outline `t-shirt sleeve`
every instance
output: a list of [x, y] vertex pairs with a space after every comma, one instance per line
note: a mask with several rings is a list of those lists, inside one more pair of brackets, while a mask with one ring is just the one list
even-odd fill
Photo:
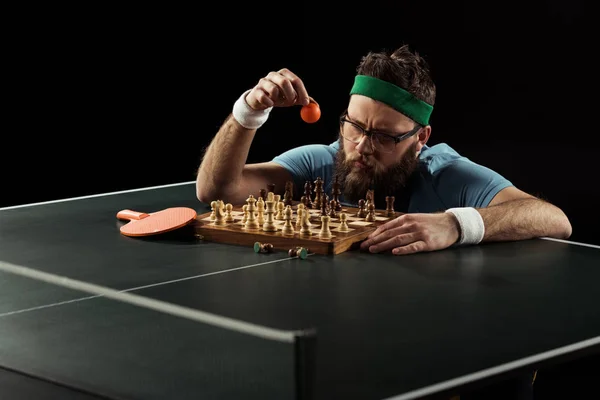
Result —
[[332, 145], [312, 144], [294, 148], [274, 157], [272, 161], [286, 168], [291, 174], [293, 178], [295, 196], [300, 196], [303, 190], [305, 182], [309, 181], [313, 182], [317, 177], [321, 177], [326, 183], [331, 181], [337, 148]]
[[447, 208], [456, 207], [471, 207], [480, 208], [487, 207], [490, 202], [498, 192], [505, 188], [513, 185], [511, 182], [495, 171], [487, 167], [478, 164], [466, 159], [459, 159], [450, 163], [440, 170], [434, 176], [434, 181], [437, 193], [441, 200]]

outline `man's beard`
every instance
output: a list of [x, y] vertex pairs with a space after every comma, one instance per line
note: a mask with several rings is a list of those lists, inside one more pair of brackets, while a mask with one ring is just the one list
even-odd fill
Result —
[[[387, 168], [383, 167], [371, 157], [365, 157], [358, 155], [353, 155], [349, 159], [344, 150], [342, 141], [340, 140], [339, 145], [339, 149], [336, 155], [335, 163], [334, 178], [340, 185], [344, 201], [353, 204], [357, 204], [360, 199], [365, 199], [368, 190], [373, 190], [376, 197], [382, 198], [385, 196], [396, 196], [401, 195], [403, 190], [407, 185], [418, 164], [418, 160], [416, 156], [416, 142], [411, 146], [399, 162]], [[360, 161], [368, 167], [364, 169], [355, 168], [353, 165], [355, 161]]]

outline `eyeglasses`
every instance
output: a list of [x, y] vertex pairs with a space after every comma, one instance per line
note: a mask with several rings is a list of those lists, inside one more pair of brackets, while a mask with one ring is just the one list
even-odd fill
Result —
[[340, 118], [340, 133], [343, 138], [357, 145], [362, 140], [363, 136], [368, 136], [373, 150], [384, 153], [392, 153], [395, 149], [396, 144], [416, 134], [422, 127], [421, 125], [417, 124], [415, 126], [411, 131], [395, 135], [388, 134], [374, 130], [370, 130], [366, 129], [354, 122], [347, 119], [347, 115], [345, 112]]

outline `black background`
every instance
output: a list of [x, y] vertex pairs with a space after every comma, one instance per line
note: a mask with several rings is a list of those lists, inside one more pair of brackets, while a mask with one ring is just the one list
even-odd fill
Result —
[[0, 207], [194, 180], [201, 154], [241, 93], [271, 71], [286, 67], [301, 76], [311, 95], [320, 103], [323, 114], [318, 124], [302, 123], [298, 108], [277, 109], [257, 135], [248, 162], [265, 161], [294, 146], [309, 143], [330, 143], [337, 133], [337, 118], [347, 103], [347, 95], [360, 57], [370, 50], [392, 49], [406, 42], [429, 60], [439, 93], [431, 122], [433, 129], [429, 144], [446, 142], [467, 157], [500, 172], [520, 188], [560, 206], [570, 217], [574, 230], [571, 240], [600, 244], [600, 236], [597, 232], [599, 196], [595, 145], [596, 75], [594, 24], [582, 0], [563, 2], [400, 2], [372, 1], [331, 6], [320, 2], [247, 3], [244, 7], [222, 2], [184, 7], [169, 5], [117, 8], [79, 8], [22, 10], [14, 14], [3, 63], [10, 71], [3, 79], [8, 86], [1, 153], [3, 179]]

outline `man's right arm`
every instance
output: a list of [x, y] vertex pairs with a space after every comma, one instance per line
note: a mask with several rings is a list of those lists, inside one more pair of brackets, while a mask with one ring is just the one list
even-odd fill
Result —
[[257, 198], [260, 189], [266, 188], [268, 183], [275, 184], [275, 188], [283, 188], [286, 181], [291, 180], [291, 174], [284, 168], [277, 164], [270, 162], [251, 164], [246, 164], [247, 158], [251, 144], [257, 129], [248, 129], [241, 126], [231, 114], [221, 127], [209, 145], [204, 156], [198, 171], [196, 181], [196, 195], [201, 202], [209, 203], [213, 200], [219, 199], [234, 204], [243, 204], [251, 193]]
[[286, 182], [293, 179], [291, 174], [283, 167], [273, 162], [246, 164], [250, 147], [257, 130], [266, 120], [272, 107], [286, 107], [309, 104], [309, 97], [303, 83], [297, 76], [287, 69], [283, 69], [277, 72], [271, 72], [251, 90], [243, 94], [234, 105], [233, 113], [227, 118], [207, 148], [198, 171], [196, 181], [196, 195], [201, 202], [208, 203], [217, 199], [234, 204], [242, 204], [251, 193], [256, 197], [261, 189], [266, 188], [268, 184], [274, 184], [276, 188], [283, 188]]

